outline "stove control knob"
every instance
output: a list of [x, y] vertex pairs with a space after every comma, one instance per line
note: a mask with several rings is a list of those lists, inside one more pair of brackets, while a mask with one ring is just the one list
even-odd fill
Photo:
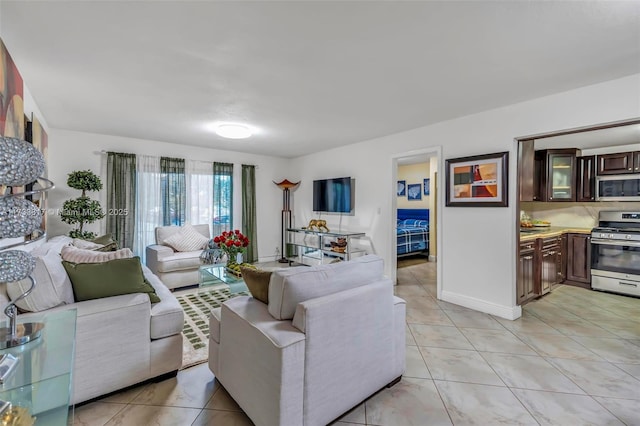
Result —
[[628, 240], [629, 240], [633, 237], [631, 235], [627, 235], [624, 237]]
[[606, 238], [607, 236], [607, 234], [601, 233], [600, 236], [600, 238]]

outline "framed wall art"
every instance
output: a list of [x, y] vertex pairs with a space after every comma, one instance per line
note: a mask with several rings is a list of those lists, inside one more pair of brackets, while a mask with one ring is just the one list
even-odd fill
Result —
[[397, 183], [397, 196], [406, 196], [406, 181], [404, 180], [398, 180]]
[[421, 193], [422, 189], [421, 187], [422, 185], [418, 183], [419, 184], [409, 184], [407, 187], [407, 196], [408, 200], [421, 200]]
[[430, 180], [429, 178], [425, 178], [423, 184], [423, 188], [424, 190], [423, 195], [428, 196], [430, 195]]
[[508, 207], [508, 151], [490, 154], [456, 158], [446, 160], [446, 206], [475, 207]]

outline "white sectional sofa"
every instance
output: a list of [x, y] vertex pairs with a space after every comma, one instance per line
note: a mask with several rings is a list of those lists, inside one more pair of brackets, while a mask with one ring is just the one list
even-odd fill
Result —
[[[144, 276], [154, 288], [162, 302], [151, 304], [148, 294], [135, 293], [65, 304], [37, 313], [26, 313], [19, 315], [18, 321], [28, 321], [28, 317], [58, 310], [76, 309], [77, 313], [72, 397], [71, 404], [77, 404], [161, 375], [177, 372], [182, 363], [182, 333], [184, 314], [178, 301], [168, 288], [146, 267], [142, 265]], [[60, 252], [60, 248], [67, 240], [58, 236], [53, 244], [48, 242], [34, 250], [34, 255], [45, 255], [51, 250]], [[0, 308], [3, 309], [8, 301], [5, 284], [0, 290]]]
[[385, 386], [400, 378], [405, 368], [405, 302], [393, 295], [393, 283], [383, 276], [383, 260], [376, 256], [368, 255], [346, 262], [315, 267], [298, 267], [274, 271], [270, 277], [268, 305], [252, 297], [237, 297], [227, 301], [212, 313], [210, 320], [209, 367], [224, 387], [257, 426], [311, 426], [328, 424]]

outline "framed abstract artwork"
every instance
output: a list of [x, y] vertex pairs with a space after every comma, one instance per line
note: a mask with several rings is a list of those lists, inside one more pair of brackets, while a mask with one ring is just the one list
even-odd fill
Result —
[[423, 187], [424, 191], [423, 194], [426, 196], [430, 195], [430, 180], [429, 178], [425, 178], [423, 183]]
[[398, 180], [397, 183], [397, 196], [406, 196], [406, 181], [404, 180]]
[[447, 159], [445, 163], [446, 181], [446, 206], [475, 207], [508, 207], [508, 152], [500, 152], [491, 154]]
[[407, 194], [408, 200], [421, 200], [422, 185], [418, 183], [419, 184], [409, 184], [407, 187]]

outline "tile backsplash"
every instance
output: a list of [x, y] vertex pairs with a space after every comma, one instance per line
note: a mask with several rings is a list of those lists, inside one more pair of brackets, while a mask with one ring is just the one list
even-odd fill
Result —
[[524, 210], [533, 220], [543, 220], [551, 222], [552, 226], [574, 227], [581, 228], [591, 228], [597, 225], [600, 210], [601, 211], [633, 211], [640, 212], [640, 202], [595, 202], [585, 203], [569, 202], [565, 203], [555, 202], [520, 202], [520, 210]]

